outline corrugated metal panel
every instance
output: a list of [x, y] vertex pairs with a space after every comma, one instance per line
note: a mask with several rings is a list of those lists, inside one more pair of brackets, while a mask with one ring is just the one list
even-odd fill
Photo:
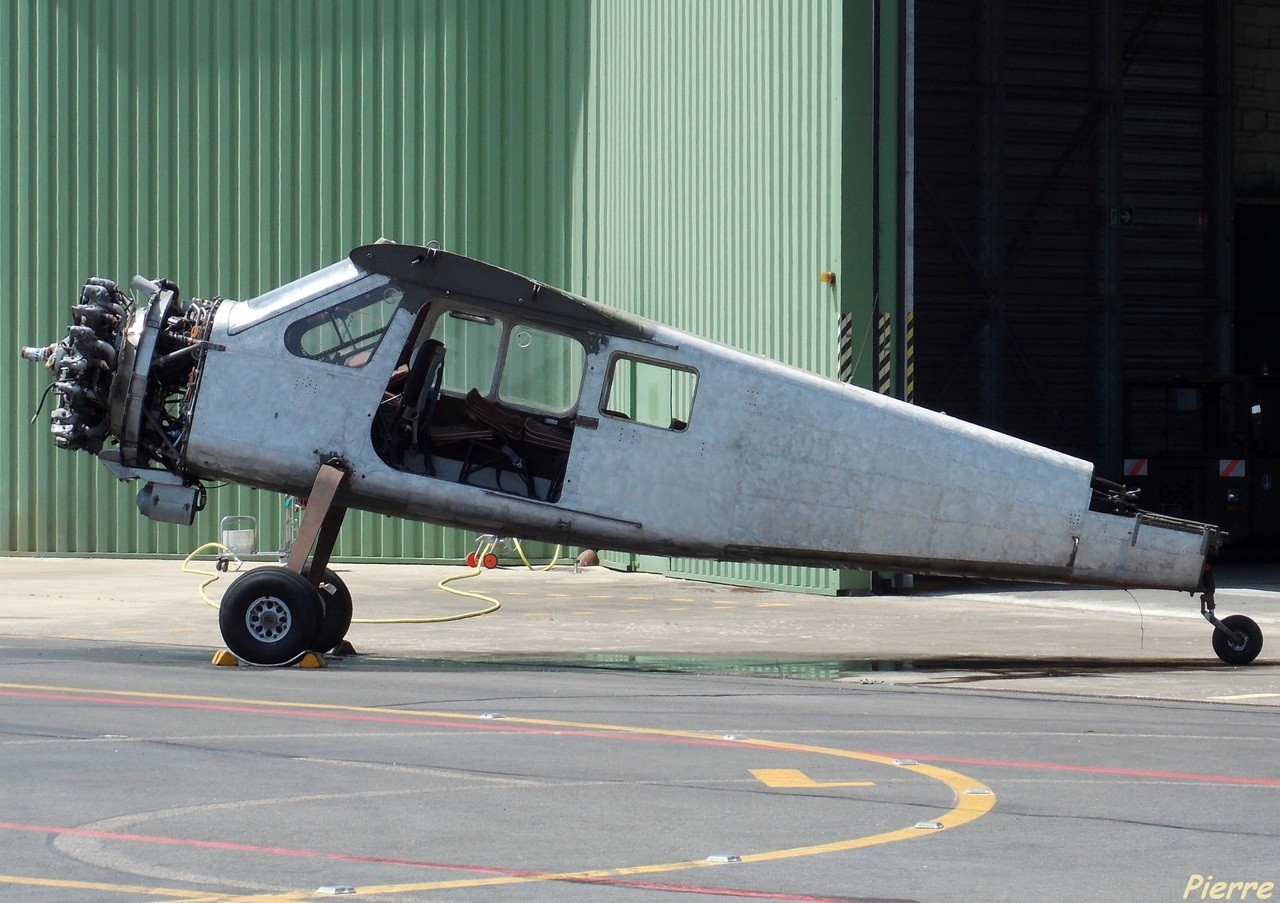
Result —
[[[620, 307], [812, 370], [834, 376], [838, 313], [871, 310], [865, 273], [841, 271], [867, 259], [841, 245], [846, 203], [869, 230], [870, 157], [840, 132], [848, 111], [870, 109], [868, 98], [844, 96], [848, 62], [867, 68], [871, 33], [856, 32], [851, 46], [845, 10], [863, 24], [872, 5], [856, 0], [780, 0], [626, 3], [555, 0], [540, 3], [280, 2], [183, 5], [57, 0], [46, 4], [3, 4], [0, 34], [7, 50], [0, 74], [0, 185], [13, 208], [0, 224], [7, 266], [0, 276], [2, 347], [58, 337], [82, 280], [95, 273], [126, 281], [136, 271], [173, 278], [190, 294], [245, 298], [332, 261], [377, 236], [443, 244]], [[233, 486], [215, 491], [195, 531], [154, 525], [133, 511], [133, 487], [112, 485], [89, 455], [55, 453], [44, 427], [24, 424], [46, 382], [44, 374], [5, 355], [4, 472], [0, 552], [178, 554], [216, 535], [223, 514], [255, 514], [269, 549], [283, 539], [283, 499]], [[338, 554], [344, 557], [457, 559], [470, 548], [470, 538], [453, 531], [355, 514], [343, 529]], [[671, 571], [765, 584], [834, 590], [834, 573], [794, 568], [726, 568], [678, 560]], [[893, 204], [885, 203], [886, 254], [893, 255]], [[825, 269], [839, 274], [835, 292], [816, 279]], [[883, 2], [882, 18], [895, 23], [897, 4]], [[885, 192], [895, 195], [889, 158]]]
[[839, 268], [840, 96], [840, 6], [827, 0], [687, 3], [672, 1], [598, 5], [589, 99], [594, 130], [586, 157], [595, 160], [586, 246], [598, 248], [599, 264], [585, 274], [583, 289], [591, 296], [691, 331], [823, 373], [833, 372], [838, 296], [817, 281], [819, 271]]
[[[588, 296], [726, 343], [828, 375], [836, 375], [836, 330], [841, 298], [816, 278], [828, 268], [843, 277], [840, 240], [842, 4], [833, 0], [708, 0], [656, 0], [644, 3], [598, 3], [594, 9], [588, 97], [590, 129], [584, 155], [589, 184], [582, 245], [595, 255], [582, 263], [580, 288]], [[831, 591], [839, 584], [833, 572], [806, 569], [719, 565], [676, 558], [664, 569], [673, 574]]]
[[[11, 353], [20, 342], [47, 342], [65, 333], [69, 308], [86, 276], [103, 275], [126, 283], [134, 272], [170, 277], [190, 295], [246, 298], [341, 257], [350, 247], [384, 236], [421, 243], [431, 239], [557, 283], [566, 281], [573, 202], [582, 203], [581, 171], [573, 169], [584, 94], [589, 7], [580, 1], [531, 4], [307, 2], [175, 4], [56, 0], [38, 4], [0, 4], [0, 106], [0, 188], [6, 199], [0, 241], [6, 263], [0, 277], [3, 392], [0, 551], [36, 553], [180, 553], [218, 534], [219, 519], [228, 513], [256, 515], [268, 549], [282, 541], [282, 498], [239, 488], [215, 490], [194, 531], [151, 524], [133, 510], [134, 487], [114, 485], [90, 456], [55, 452], [45, 425], [25, 425], [48, 379]], [[343, 556], [458, 559], [471, 540], [453, 531], [362, 515], [349, 518], [337, 553]]]

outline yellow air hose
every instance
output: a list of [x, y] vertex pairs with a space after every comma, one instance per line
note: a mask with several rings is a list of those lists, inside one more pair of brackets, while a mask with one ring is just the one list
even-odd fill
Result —
[[[423, 624], [452, 622], [482, 616], [498, 611], [502, 607], [498, 600], [483, 594], [450, 587], [450, 583], [475, 577], [484, 571], [479, 561], [496, 547], [496, 541], [488, 543], [477, 557], [478, 562], [475, 568], [463, 573], [444, 578], [438, 582], [437, 587], [446, 592], [484, 602], [487, 607], [473, 611], [452, 615], [429, 617], [372, 619], [352, 618], [352, 623], [367, 624]], [[207, 550], [216, 549], [229, 554], [230, 549], [221, 543], [209, 542], [189, 553], [182, 566], [182, 572], [208, 577], [198, 588], [199, 597], [212, 608], [219, 608], [219, 604], [208, 597], [204, 590], [220, 578], [221, 574], [217, 571], [200, 570], [191, 566], [192, 560]], [[240, 559], [235, 558], [236, 563], [240, 564]], [[560, 550], [557, 545], [557, 557]]]
[[478, 576], [484, 570], [482, 562], [484, 555], [492, 551], [497, 542], [491, 542], [483, 546], [481, 553], [477, 555], [477, 563], [475, 567], [466, 572], [442, 579], [437, 585], [439, 589], [457, 595], [478, 600], [488, 604], [487, 608], [455, 615], [420, 618], [353, 619], [352, 623], [369, 624], [422, 624], [451, 622], [485, 615], [499, 610], [501, 606], [498, 600], [483, 594], [450, 587], [450, 583]]
[[[529, 570], [536, 570], [530, 562], [526, 556], [518, 539], [511, 540], [521, 559]], [[544, 572], [552, 570], [555, 566], [563, 548], [558, 544], [555, 548], [552, 558], [549, 564], [544, 567], [536, 569]]]
[[[194, 558], [209, 549], [216, 549], [221, 552], [230, 553], [230, 549], [226, 546], [216, 542], [208, 542], [193, 551], [187, 556], [182, 565], [182, 572], [209, 577], [198, 588], [199, 597], [208, 605], [215, 608], [219, 608], [219, 603], [212, 600], [207, 596], [205, 589], [219, 579], [222, 574], [218, 571], [201, 570], [191, 567], [191, 563]], [[241, 560], [236, 557], [237, 564]]]

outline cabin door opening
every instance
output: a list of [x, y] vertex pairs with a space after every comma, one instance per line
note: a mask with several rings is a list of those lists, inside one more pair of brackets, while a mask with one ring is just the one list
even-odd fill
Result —
[[453, 300], [436, 299], [422, 310], [384, 392], [373, 425], [373, 446], [385, 464], [406, 472], [546, 502], [559, 501], [569, 460], [586, 357], [584, 345], [572, 335], [508, 318]]

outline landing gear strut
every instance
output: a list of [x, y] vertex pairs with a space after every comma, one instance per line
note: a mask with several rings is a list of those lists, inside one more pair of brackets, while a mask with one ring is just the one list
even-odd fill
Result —
[[285, 567], [259, 567], [237, 578], [226, 591], [220, 606], [219, 623], [226, 647], [238, 658], [253, 665], [290, 665], [308, 652], [328, 652], [342, 641], [352, 619], [351, 593], [327, 565], [347, 508], [333, 501], [346, 472], [333, 464], [325, 463], [318, 472], [303, 519]]
[[1215, 615], [1215, 587], [1211, 569], [1205, 568], [1203, 579], [1204, 592], [1201, 596], [1201, 613], [1214, 628], [1212, 639], [1213, 648], [1218, 657], [1227, 664], [1243, 665], [1252, 662], [1262, 650], [1263, 638], [1261, 630], [1255, 621], [1245, 615], [1232, 615], [1220, 620]]

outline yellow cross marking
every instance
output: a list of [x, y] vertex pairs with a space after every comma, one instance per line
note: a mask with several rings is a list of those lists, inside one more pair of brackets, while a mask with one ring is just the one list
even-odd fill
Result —
[[774, 789], [807, 789], [853, 787], [873, 787], [875, 782], [863, 781], [816, 782], [799, 770], [793, 769], [751, 769], [751, 774], [767, 786]]

